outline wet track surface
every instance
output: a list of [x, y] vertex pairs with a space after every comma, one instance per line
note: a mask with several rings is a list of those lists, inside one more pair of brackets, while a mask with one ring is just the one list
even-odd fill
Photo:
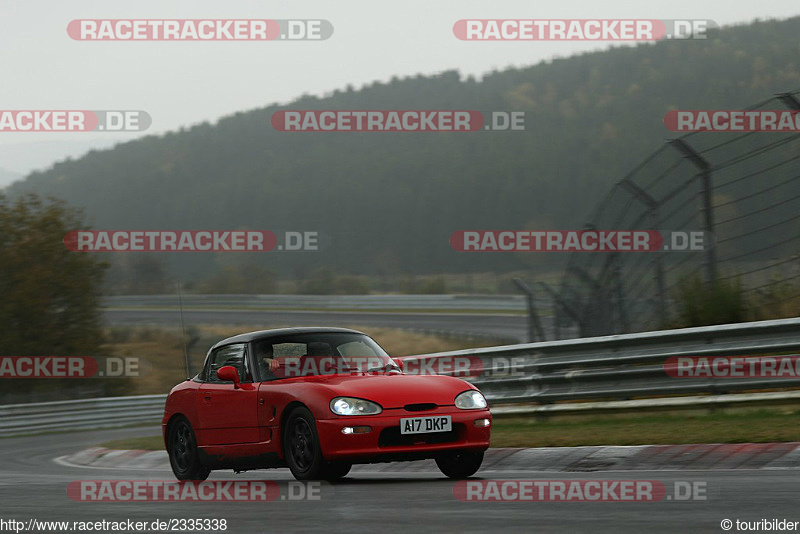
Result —
[[[672, 488], [674, 481], [706, 482], [708, 500], [681, 502], [672, 501], [627, 503], [611, 502], [580, 503], [562, 502], [461, 502], [453, 496], [453, 483], [436, 471], [416, 472], [403, 470], [359, 472], [356, 467], [342, 483], [321, 485], [319, 501], [223, 502], [188, 503], [126, 502], [104, 503], [74, 502], [65, 492], [70, 482], [80, 480], [173, 480], [169, 471], [69, 467], [53, 460], [110, 439], [155, 434], [153, 427], [0, 439], [0, 518], [79, 521], [118, 520], [150, 521], [177, 518], [227, 519], [228, 532], [493, 532], [720, 532], [720, 521], [725, 518], [742, 520], [777, 519], [800, 520], [797, 499], [800, 475], [798, 470], [674, 471], [547, 473], [516, 471], [479, 471], [476, 479], [657, 480]], [[237, 476], [229, 471], [214, 472], [209, 480], [275, 480], [282, 495], [287, 495], [291, 478], [287, 469], [248, 472]]]

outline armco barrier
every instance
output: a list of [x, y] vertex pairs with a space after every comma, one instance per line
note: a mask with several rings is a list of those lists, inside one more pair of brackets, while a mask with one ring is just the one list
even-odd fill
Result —
[[[404, 361], [432, 358], [467, 356], [481, 358], [486, 373], [472, 380], [486, 395], [497, 414], [572, 413], [622, 409], [629, 410], [794, 401], [799, 399], [800, 378], [671, 378], [665, 374], [664, 365], [668, 358], [676, 356], [704, 356], [770, 355], [800, 352], [800, 318], [778, 320], [516, 345], [403, 357]], [[0, 406], [0, 437], [44, 432], [116, 427], [142, 423], [159, 423], [166, 395], [148, 395]], [[499, 374], [508, 370], [513, 359], [517, 373]]]
[[142, 423], [158, 423], [162, 419], [166, 395], [144, 395], [146, 396], [114, 397], [26, 404], [6, 405], [0, 406], [0, 437], [70, 430], [83, 430], [119, 427]]
[[[288, 309], [317, 310], [334, 309], [357, 310], [454, 310], [459, 311], [470, 310], [517, 312], [524, 312], [527, 308], [525, 297], [518, 295], [344, 295], [205, 295], [183, 294], [182, 305], [187, 309], [195, 308], [216, 309]], [[148, 295], [146, 296], [111, 296], [103, 297], [102, 302], [104, 306], [112, 308], [177, 308], [179, 304], [178, 295]], [[543, 299], [537, 303], [543, 308], [550, 306], [549, 302]]]
[[508, 403], [537, 403], [544, 404], [563, 401], [610, 400], [660, 396], [701, 394], [722, 394], [734, 391], [753, 391], [800, 386], [800, 378], [671, 378], [664, 372], [664, 365], [668, 358], [683, 356], [727, 356], [795, 353], [800, 351], [800, 319], [788, 319], [661, 331], [485, 348], [406, 357], [405, 361], [417, 359], [466, 356], [481, 358], [485, 370], [482, 376], [472, 380], [486, 395], [493, 405]]

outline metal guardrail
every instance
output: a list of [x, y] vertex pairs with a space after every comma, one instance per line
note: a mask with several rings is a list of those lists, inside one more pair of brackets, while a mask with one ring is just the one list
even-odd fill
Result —
[[114, 397], [38, 403], [7, 405], [0, 406], [0, 437], [72, 430], [83, 430], [122, 427], [143, 423], [159, 423], [163, 415], [166, 395], [146, 395], [144, 396]]
[[[767, 390], [800, 387], [800, 378], [671, 378], [664, 371], [664, 364], [668, 358], [676, 356], [722, 356], [779, 354], [800, 351], [800, 319], [779, 320], [505, 346], [404, 357], [405, 361], [432, 358], [479, 357], [488, 373], [471, 380], [483, 390], [497, 414], [539, 414], [575, 412], [590, 412], [619, 409], [678, 408], [798, 400], [800, 394], [797, 390], [777, 392]], [[141, 423], [160, 422], [166, 395], [149, 395], [0, 406], [0, 437], [43, 432], [117, 427]], [[497, 375], [511, 363], [513, 357], [520, 374]], [[757, 392], [746, 394], [728, 394], [736, 391]]]
[[[393, 311], [414, 310], [450, 310], [455, 311], [470, 310], [514, 312], [523, 312], [527, 309], [525, 297], [517, 295], [374, 295], [200, 295], [184, 294], [182, 298], [184, 308], [272, 309], [303, 309], [324, 310], [328, 309], [359, 310], [389, 310]], [[178, 295], [148, 295], [146, 296], [110, 296], [101, 298], [104, 307], [119, 308], [178, 308]], [[539, 304], [542, 308], [551, 306], [549, 301], [543, 299]]]
[[[642, 397], [699, 394], [721, 394], [737, 391], [753, 391], [782, 388], [800, 387], [800, 378], [672, 378], [665, 373], [664, 365], [668, 358], [682, 356], [727, 356], [780, 354], [800, 351], [800, 319], [789, 319], [682, 329], [505, 346], [440, 353], [405, 358], [403, 360], [465, 356], [480, 358], [484, 367], [483, 376], [470, 380], [481, 389], [493, 405], [513, 403], [533, 403], [548, 404], [561, 401], [616, 400]], [[513, 366], [512, 373], [501, 374]]]

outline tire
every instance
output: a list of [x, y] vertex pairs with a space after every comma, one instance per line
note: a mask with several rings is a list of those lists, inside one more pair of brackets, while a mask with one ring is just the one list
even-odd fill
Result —
[[484, 452], [455, 451], [457, 452], [445, 453], [436, 458], [436, 463], [443, 474], [450, 478], [459, 479], [467, 478], [475, 474], [479, 469], [482, 463], [484, 456]]
[[200, 461], [196, 438], [190, 423], [186, 418], [180, 417], [170, 425], [168, 435], [168, 451], [171, 468], [177, 480], [189, 480], [202, 481], [207, 479], [211, 470]]
[[346, 476], [352, 468], [352, 464], [345, 462], [328, 462], [324, 470], [322, 478], [330, 482], [338, 480]]
[[320, 480], [325, 479], [325, 472], [327, 465], [322, 454], [314, 418], [310, 411], [304, 407], [297, 407], [288, 417], [283, 436], [284, 457], [294, 477], [298, 480]]

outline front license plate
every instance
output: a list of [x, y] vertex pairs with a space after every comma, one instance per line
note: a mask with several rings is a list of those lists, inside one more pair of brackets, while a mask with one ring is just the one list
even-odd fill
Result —
[[428, 416], [430, 417], [400, 418], [400, 426], [401, 434], [413, 434], [439, 432], [447, 432], [452, 430], [452, 421], [451, 416]]

